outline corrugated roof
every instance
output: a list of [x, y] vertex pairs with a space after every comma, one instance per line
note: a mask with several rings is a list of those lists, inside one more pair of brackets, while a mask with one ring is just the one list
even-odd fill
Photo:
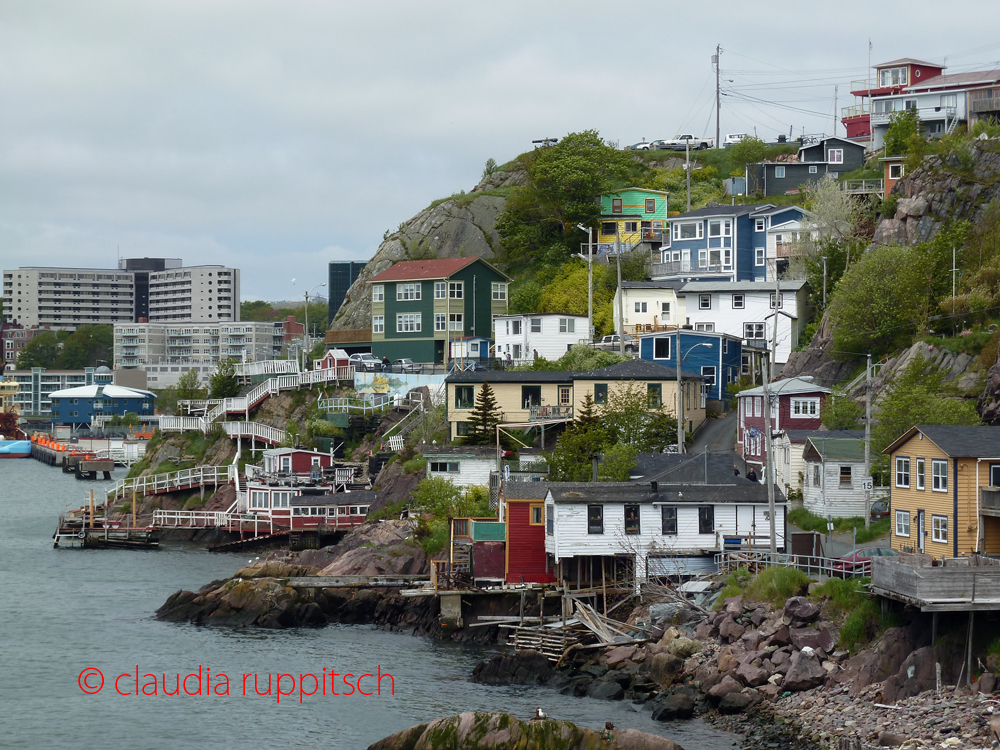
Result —
[[[772, 393], [780, 395], [788, 395], [800, 393], [812, 393], [817, 392], [826, 393], [830, 393], [830, 389], [819, 385], [814, 382], [798, 378], [790, 378], [774, 382], [769, 385], [769, 389]], [[763, 386], [759, 386], [755, 388], [740, 391], [739, 396], [763, 396]]]
[[1000, 70], [991, 70], [989, 71], [977, 71], [953, 74], [939, 75], [912, 84], [905, 88], [905, 92], [917, 92], [925, 90], [957, 86], [967, 86], [979, 84], [990, 84], [1000, 81]]
[[674, 221], [692, 218], [720, 216], [737, 216], [745, 214], [749, 214], [764, 209], [774, 207], [774, 204], [765, 203], [767, 204], [731, 205], [726, 205], [708, 206], [694, 210], [669, 218], [669, 221]]
[[391, 281], [447, 278], [455, 273], [480, 259], [475, 257], [450, 258], [410, 261], [399, 261], [386, 270], [369, 279], [368, 283]]
[[821, 436], [815, 436], [808, 439], [804, 455], [808, 456], [811, 452], [815, 452], [822, 459], [826, 461], [859, 462], [864, 462], [864, 440], [855, 438], [828, 438]]
[[[773, 292], [775, 287], [774, 281], [742, 281], [732, 282], [720, 281], [716, 282], [708, 281], [704, 282], [686, 282], [679, 291], [680, 294], [695, 293], [705, 293], [714, 291], [725, 292], [756, 291]], [[797, 291], [807, 285], [806, 280], [788, 280], [779, 282], [780, 291]]]
[[[746, 503], [767, 503], [767, 487], [759, 482], [745, 481], [737, 484], [658, 483], [655, 493], [649, 483], [600, 482], [596, 483], [553, 483], [549, 485], [554, 501], [561, 504], [568, 503], [582, 504], [591, 503], [636, 503], [693, 504]], [[784, 496], [775, 488], [775, 501], [784, 504]]]
[[954, 457], [985, 458], [1000, 458], [1000, 427], [984, 426], [919, 425], [912, 428], [885, 449], [883, 453], [890, 454], [901, 444], [921, 433], [949, 456]]

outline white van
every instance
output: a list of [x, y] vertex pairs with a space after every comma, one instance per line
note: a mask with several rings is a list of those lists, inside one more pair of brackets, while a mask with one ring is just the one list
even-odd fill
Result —
[[735, 133], [731, 134], [727, 134], [723, 141], [723, 147], [734, 145], [740, 142], [749, 135], [745, 133]]

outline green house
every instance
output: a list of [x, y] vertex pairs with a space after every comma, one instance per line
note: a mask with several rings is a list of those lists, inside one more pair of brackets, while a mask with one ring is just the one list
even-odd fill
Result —
[[422, 363], [440, 363], [444, 362], [445, 342], [467, 337], [483, 337], [493, 339], [493, 317], [507, 312], [509, 278], [482, 259], [472, 257], [399, 262], [369, 280], [372, 304], [372, 352], [375, 357], [392, 359], [409, 358]]
[[643, 241], [661, 243], [666, 226], [668, 193], [664, 191], [631, 187], [614, 192], [601, 195], [601, 222], [598, 233], [594, 240], [604, 252], [610, 252], [617, 237], [625, 247], [632, 247]]

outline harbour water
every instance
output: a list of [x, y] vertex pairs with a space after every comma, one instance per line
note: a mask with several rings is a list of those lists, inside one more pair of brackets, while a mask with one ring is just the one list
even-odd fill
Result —
[[[83, 504], [85, 491], [104, 489], [104, 482], [83, 482], [30, 459], [0, 462], [0, 748], [102, 747], [111, 750], [142, 748], [363, 748], [388, 734], [437, 717], [469, 710], [504, 710], [528, 719], [540, 705], [549, 716], [601, 729], [606, 721], [670, 737], [689, 750], [732, 750], [738, 739], [699, 721], [663, 725], [626, 703], [561, 696], [551, 689], [525, 686], [489, 687], [467, 682], [474, 665], [493, 651], [353, 626], [277, 631], [206, 628], [157, 622], [152, 614], [176, 589], [196, 589], [213, 580], [228, 577], [247, 561], [247, 555], [216, 555], [191, 547], [166, 546], [157, 551], [52, 549], [51, 538], [59, 512]], [[391, 673], [396, 695], [388, 694], [389, 682], [382, 680], [382, 696], [347, 695], [339, 677], [334, 695], [294, 696], [255, 695], [252, 675], [258, 675], [258, 689], [263, 693], [268, 675], [324, 674]], [[89, 668], [103, 673], [103, 688], [92, 696], [80, 688], [80, 673]], [[202, 666], [201, 692], [192, 677], [185, 685], [194, 695], [163, 696], [162, 683], [173, 693], [177, 679], [196, 672]], [[154, 674], [159, 695], [135, 695], [137, 666], [140, 686], [148, 691]], [[95, 688], [100, 681], [95, 671], [82, 679], [85, 687]], [[221, 674], [229, 678], [228, 696], [222, 694]], [[366, 677], [365, 692], [374, 690], [375, 679]], [[289, 692], [291, 676], [282, 679], [282, 691]], [[243, 674], [250, 675], [243, 695]], [[313, 690], [307, 677], [304, 692]]]

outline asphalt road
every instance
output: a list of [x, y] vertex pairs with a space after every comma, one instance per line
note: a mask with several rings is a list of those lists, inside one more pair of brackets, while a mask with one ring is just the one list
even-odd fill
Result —
[[688, 449], [688, 453], [700, 453], [704, 451], [706, 446], [711, 453], [735, 451], [735, 443], [737, 422], [736, 411], [730, 411], [723, 417], [707, 420], [704, 426], [696, 434], [691, 445]]

